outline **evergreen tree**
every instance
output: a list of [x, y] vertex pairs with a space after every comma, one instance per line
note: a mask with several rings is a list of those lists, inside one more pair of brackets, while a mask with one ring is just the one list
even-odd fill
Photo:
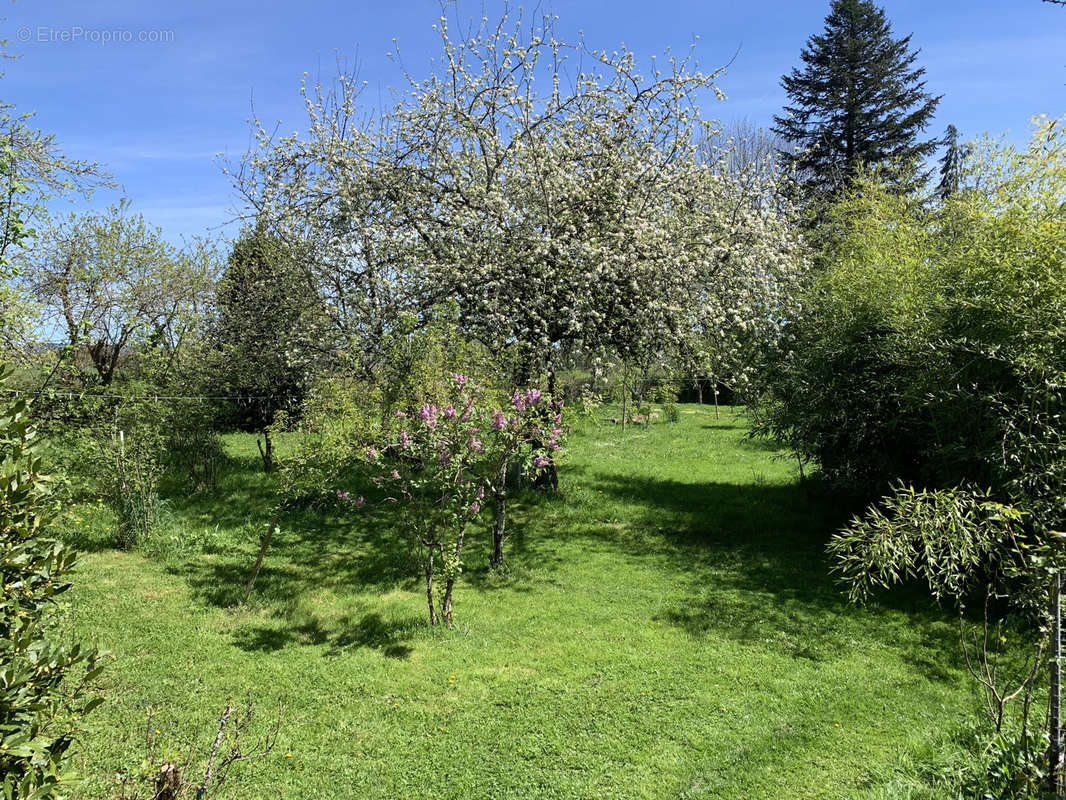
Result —
[[801, 54], [804, 65], [781, 78], [789, 99], [782, 116], [776, 117], [774, 131], [791, 146], [780, 153], [786, 164], [795, 170], [796, 179], [807, 199], [831, 198], [862, 169], [880, 168], [903, 189], [915, 188], [929, 177], [920, 170], [919, 161], [934, 151], [939, 141], [918, 139], [932, 118], [940, 98], [927, 94], [923, 68], [914, 65], [919, 51], [910, 49], [910, 35], [896, 40], [884, 12], [869, 0], [833, 0], [822, 34], [811, 36]]
[[957, 127], [948, 124], [943, 142], [946, 148], [945, 152], [940, 161], [940, 181], [937, 187], [936, 196], [943, 200], [954, 194], [959, 190], [962, 179], [962, 173], [965, 160], [969, 154], [969, 148], [959, 142]]
[[297, 408], [310, 381], [336, 353], [339, 343], [329, 329], [323, 301], [293, 250], [268, 232], [261, 224], [236, 241], [218, 288], [217, 302], [218, 314], [214, 329], [215, 357], [212, 392], [238, 398], [223, 405], [225, 421], [246, 430], [263, 432], [266, 446], [260, 445], [265, 469], [273, 468], [273, 451], [268, 429], [279, 411]]

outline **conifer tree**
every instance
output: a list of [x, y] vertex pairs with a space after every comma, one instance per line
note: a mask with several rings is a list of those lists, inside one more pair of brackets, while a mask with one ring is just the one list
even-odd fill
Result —
[[808, 200], [830, 199], [862, 170], [878, 168], [903, 189], [917, 187], [928, 177], [919, 163], [936, 149], [939, 140], [919, 138], [931, 120], [940, 98], [927, 93], [923, 69], [915, 64], [919, 52], [910, 48], [910, 35], [896, 40], [883, 10], [869, 0], [833, 0], [822, 33], [811, 36], [801, 54], [803, 64], [781, 79], [789, 100], [782, 116], [775, 117], [774, 132], [790, 145], [780, 153], [786, 164], [794, 169], [798, 185]]
[[964, 163], [969, 153], [969, 148], [959, 142], [958, 131], [955, 126], [948, 124], [944, 138], [945, 152], [939, 161], [940, 165], [939, 173], [940, 179], [936, 192], [936, 196], [943, 200], [956, 193], [960, 188]]
[[215, 348], [211, 391], [232, 398], [223, 406], [225, 421], [246, 430], [262, 433], [266, 446], [260, 445], [265, 470], [273, 468], [273, 452], [269, 429], [280, 410], [295, 410], [314, 376], [329, 362], [341, 344], [330, 329], [322, 300], [303, 269], [298, 255], [260, 224], [237, 240], [217, 289], [217, 317], [213, 333]]

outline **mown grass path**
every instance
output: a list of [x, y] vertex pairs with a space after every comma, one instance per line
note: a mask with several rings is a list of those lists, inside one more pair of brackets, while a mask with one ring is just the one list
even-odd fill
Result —
[[[561, 474], [561, 497], [529, 497], [517, 506], [506, 578], [489, 574], [484, 530], [472, 541], [453, 631], [431, 631], [424, 625], [424, 597], [402, 537], [378, 511], [356, 521], [325, 515], [295, 515], [282, 523], [249, 607], [237, 605], [269, 507], [272, 479], [258, 473], [252, 438], [231, 437], [232, 462], [215, 493], [173, 500], [164, 540], [173, 554], [157, 559], [100, 548], [86, 554], [70, 599], [77, 626], [113, 653], [106, 704], [91, 718], [83, 762], [90, 777], [82, 797], [112, 797], [111, 776], [141, 762], [145, 704], [157, 706], [160, 737], [177, 745], [195, 732], [206, 738], [225, 700], [252, 697], [266, 718], [279, 696], [285, 707], [280, 744], [266, 760], [233, 771], [228, 796], [246, 798], [800, 798], [917, 797], [903, 765], [943, 741], [973, 708], [973, 695], [958, 657], [956, 622], [916, 593], [896, 595], [865, 609], [850, 608], [829, 575], [823, 543], [847, 510], [798, 486], [793, 465], [744, 435], [743, 417], [687, 405], [679, 422], [621, 431], [609, 422], [576, 431]], [[76, 508], [68, 518], [102, 530], [106, 513]]]

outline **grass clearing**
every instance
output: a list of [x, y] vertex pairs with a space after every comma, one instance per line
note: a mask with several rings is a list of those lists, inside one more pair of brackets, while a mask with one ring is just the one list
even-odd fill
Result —
[[470, 545], [451, 632], [428, 629], [423, 589], [402, 536], [379, 511], [353, 521], [326, 514], [295, 514], [283, 521], [248, 607], [237, 604], [271, 505], [273, 477], [261, 473], [253, 436], [228, 437], [229, 463], [215, 492], [169, 499], [156, 557], [105, 549], [108, 513], [89, 504], [70, 509], [65, 523], [86, 552], [68, 600], [76, 628], [112, 652], [106, 703], [90, 717], [81, 755], [88, 778], [80, 797], [111, 797], [114, 775], [141, 763], [145, 705], [157, 707], [160, 736], [177, 746], [193, 734], [205, 739], [226, 700], [252, 698], [265, 721], [280, 696], [285, 709], [279, 745], [266, 760], [236, 767], [228, 785], [232, 797], [493, 798], [931, 798], [912, 766], [955, 751], [951, 738], [973, 712], [975, 698], [957, 648], [957, 622], [919, 593], [897, 592], [868, 608], [851, 608], [828, 574], [823, 543], [848, 510], [798, 484], [793, 465], [764, 443], [746, 440], [744, 416], [683, 405], [680, 422], [622, 431], [612, 424], [585, 424], [574, 433], [561, 472], [561, 497], [526, 496], [516, 507], [505, 577], [488, 572], [488, 531], [479, 529]]

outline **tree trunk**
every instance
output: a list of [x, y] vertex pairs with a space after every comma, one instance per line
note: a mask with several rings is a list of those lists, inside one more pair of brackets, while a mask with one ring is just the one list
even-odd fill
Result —
[[434, 600], [433, 577], [433, 549], [431, 545], [426, 548], [428, 552], [426, 566], [426, 591], [428, 604], [430, 625], [434, 626], [438, 624], [438, 620]]
[[443, 623], [446, 627], [452, 627], [452, 594], [454, 583], [454, 578], [448, 578], [446, 581], [442, 604], [441, 615]]
[[161, 766], [155, 778], [155, 782], [153, 800], [177, 800], [180, 796], [183, 783], [180, 768], [176, 764], [168, 762]]
[[622, 433], [624, 434], [626, 430], [627, 422], [628, 380], [628, 364], [626, 363], [623, 367], [622, 396]]
[[495, 569], [502, 567], [504, 558], [503, 550], [506, 533], [506, 501], [507, 497], [506, 484], [508, 462], [505, 459], [497, 478], [498, 482], [494, 489], [495, 513], [492, 540], [492, 552], [490, 558], [490, 566]]
[[718, 399], [718, 385], [716, 380], [713, 387], [714, 402], [715, 404], [715, 416], [716, 420], [720, 418], [720, 411]]
[[265, 450], [262, 442], [257, 437], [257, 446], [260, 452], [265, 472], [271, 472], [274, 467], [273, 444], [270, 435], [269, 428], [264, 428], [263, 431], [265, 443]]
[[[448, 627], [452, 627], [452, 597], [455, 580], [454, 574], [450, 574], [446, 580], [442, 604], [441, 614], [444, 625]], [[460, 530], [457, 537], [454, 554], [456, 564], [460, 563], [465, 531], [465, 525]]]

